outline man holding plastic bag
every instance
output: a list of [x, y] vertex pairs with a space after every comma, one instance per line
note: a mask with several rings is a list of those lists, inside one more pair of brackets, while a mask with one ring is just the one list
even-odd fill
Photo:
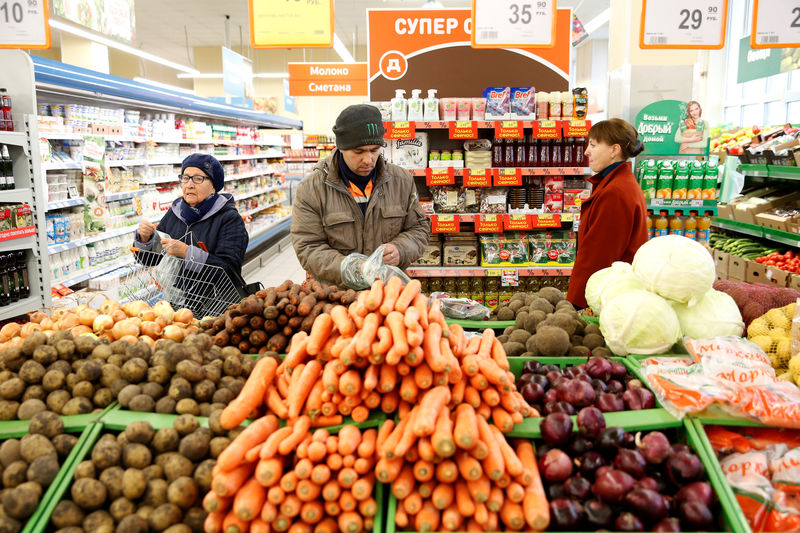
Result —
[[[421, 256], [430, 234], [430, 223], [420, 206], [413, 178], [406, 170], [385, 161], [381, 155], [384, 130], [379, 110], [371, 105], [351, 105], [339, 115], [333, 128], [337, 147], [329, 157], [319, 162], [313, 171], [299, 183], [294, 201], [291, 232], [294, 249], [303, 267], [310, 276], [323, 283], [356, 288], [368, 287], [376, 276], [384, 278], [400, 272]], [[393, 270], [381, 267], [398, 267]]]

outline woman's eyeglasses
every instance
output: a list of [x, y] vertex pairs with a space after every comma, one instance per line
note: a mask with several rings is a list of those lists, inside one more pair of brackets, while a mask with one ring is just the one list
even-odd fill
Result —
[[188, 183], [189, 180], [192, 180], [196, 184], [201, 184], [205, 180], [210, 178], [204, 175], [199, 175], [191, 176], [183, 174], [179, 174], [179, 179], [181, 183]]

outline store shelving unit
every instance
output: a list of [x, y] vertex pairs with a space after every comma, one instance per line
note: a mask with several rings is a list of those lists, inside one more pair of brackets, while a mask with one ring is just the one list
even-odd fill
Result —
[[572, 272], [572, 266], [510, 267], [481, 267], [467, 266], [463, 267], [445, 266], [412, 266], [407, 269], [409, 276], [422, 278], [427, 277], [497, 277], [501, 276], [503, 271], [516, 271], [518, 276], [570, 276]]

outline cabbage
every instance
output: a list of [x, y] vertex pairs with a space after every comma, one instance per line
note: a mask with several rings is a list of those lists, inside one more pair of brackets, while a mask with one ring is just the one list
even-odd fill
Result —
[[669, 235], [655, 238], [642, 245], [636, 253], [632, 264], [635, 274], [643, 281], [645, 288], [667, 299], [692, 306], [698, 302], [712, 286], [716, 276], [714, 260], [709, 252], [699, 242], [677, 235]]
[[644, 289], [644, 285], [634, 273], [630, 264], [623, 262], [614, 262], [611, 267], [606, 268], [596, 272], [588, 279], [585, 291], [585, 296], [588, 304], [596, 314], [600, 314], [604, 302], [608, 302], [616, 296], [630, 290]]
[[668, 349], [680, 339], [681, 335], [680, 325], [676, 313], [666, 300], [657, 295], [645, 290], [631, 290], [623, 293], [605, 303], [600, 318], [600, 329], [609, 347], [616, 355], [623, 356], [630, 354], [666, 354]]
[[674, 303], [672, 305], [678, 317], [683, 334], [693, 338], [703, 338], [733, 336], [742, 337], [744, 330], [744, 325], [738, 306], [732, 297], [725, 293], [712, 289], [695, 305], [691, 307], [684, 304]]

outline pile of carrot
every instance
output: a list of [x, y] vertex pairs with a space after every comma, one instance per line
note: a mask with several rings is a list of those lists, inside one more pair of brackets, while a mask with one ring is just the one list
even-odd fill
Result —
[[203, 505], [209, 514], [205, 523], [205, 533], [268, 533], [272, 531], [298, 533], [358, 533], [372, 530], [377, 508], [373, 493], [375, 482], [374, 466], [378, 436], [377, 429], [360, 430], [352, 425], [343, 426], [336, 436], [321, 428], [311, 431], [311, 419], [305, 415], [298, 418], [291, 425], [280, 428], [277, 417], [268, 415], [257, 419], [243, 430], [219, 456], [213, 474], [212, 489], [204, 498]]

